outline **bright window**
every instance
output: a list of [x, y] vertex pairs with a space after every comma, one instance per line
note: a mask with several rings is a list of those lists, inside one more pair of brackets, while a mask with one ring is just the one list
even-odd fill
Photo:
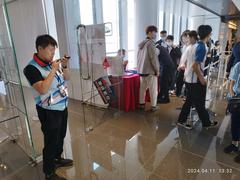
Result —
[[180, 33], [180, 16], [179, 15], [175, 15], [174, 18], [174, 43], [177, 44], [179, 43], [179, 39], [181, 31]]
[[173, 35], [173, 15], [171, 12], [169, 16], [170, 17], [169, 20], [169, 26], [168, 33], [169, 35]]
[[128, 48], [129, 50], [133, 50], [135, 45], [134, 42], [135, 44], [135, 38], [134, 40], [135, 35], [134, 37], [135, 30], [134, 25], [135, 27], [135, 17], [134, 8], [135, 10], [134, 0], [128, 0], [127, 3], [127, 11], [128, 9], [127, 14], [128, 12], [127, 16], [128, 24], [127, 28], [128, 34]]
[[80, 12], [80, 14], [81, 24], [88, 25], [93, 24], [93, 13], [92, 0], [79, 0]]
[[128, 69], [132, 69], [132, 68], [136, 67], [135, 52], [136, 52], [135, 47], [135, 15], [134, 11], [135, 7], [135, 0], [128, 0], [127, 3], [127, 19], [128, 25], [127, 23], [128, 45], [128, 55], [127, 53], [129, 63], [128, 65]]
[[112, 23], [112, 35], [108, 36], [106, 36], [106, 52], [107, 54], [111, 53], [116, 52], [118, 51], [120, 42], [119, 37], [119, 7], [118, 0], [102, 0], [103, 10], [103, 17], [104, 23], [105, 23], [109, 22]]
[[161, 11], [159, 13], [159, 20], [158, 18], [159, 22], [159, 26], [158, 24], [159, 32], [163, 30], [164, 28], [164, 13], [165, 12]]
[[167, 31], [167, 34], [169, 34], [169, 28], [170, 24], [169, 26], [170, 22], [170, 13], [165, 12], [164, 28], [166, 29], [163, 29]]
[[187, 28], [187, 18], [183, 16], [182, 18], [182, 22], [181, 26], [182, 24], [181, 29], [182, 27], [181, 32], [184, 32]]

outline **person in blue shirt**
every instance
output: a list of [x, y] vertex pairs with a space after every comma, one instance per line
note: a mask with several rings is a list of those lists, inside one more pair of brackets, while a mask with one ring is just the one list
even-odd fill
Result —
[[179, 116], [177, 125], [181, 126], [187, 129], [193, 129], [187, 124], [186, 123], [187, 119], [190, 112], [191, 105], [195, 105], [199, 118], [202, 122], [202, 127], [206, 128], [215, 127], [218, 123], [215, 121], [211, 122], [209, 116], [208, 112], [205, 107], [205, 102], [207, 86], [207, 82], [204, 77], [204, 67], [206, 59], [207, 52], [206, 45], [211, 36], [212, 29], [211, 26], [207, 25], [202, 25], [198, 27], [198, 35], [200, 39], [200, 40], [197, 45], [195, 52], [195, 54], [192, 66], [186, 68], [188, 72], [192, 72], [191, 75], [191, 81], [187, 83], [186, 82], [187, 90], [187, 98], [185, 103], [182, 108], [181, 112]]
[[230, 73], [232, 68], [236, 63], [240, 62], [240, 32], [238, 32], [236, 36], [236, 42], [233, 47], [232, 49], [232, 53], [228, 61], [226, 72], [227, 73], [227, 77], [228, 77]]
[[[240, 139], [240, 112], [233, 112], [235, 113], [231, 113], [231, 129], [232, 139], [232, 143], [224, 149], [225, 154], [226, 153], [237, 152], [239, 153]], [[230, 97], [240, 97], [240, 62], [238, 62], [232, 69], [232, 70], [229, 77], [230, 81], [229, 91]], [[240, 154], [234, 158], [234, 161], [238, 163], [240, 163]], [[240, 55], [240, 52], [239, 53]]]
[[234, 46], [232, 51], [234, 58], [234, 64], [238, 63], [239, 61], [240, 63], [240, 52], [239, 54], [240, 50], [240, 39]]

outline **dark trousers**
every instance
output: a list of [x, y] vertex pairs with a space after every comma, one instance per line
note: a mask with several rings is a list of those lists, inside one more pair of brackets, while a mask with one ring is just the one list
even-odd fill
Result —
[[231, 116], [231, 128], [232, 140], [235, 141], [240, 141], [240, 113], [232, 113]]
[[63, 111], [49, 110], [44, 109], [38, 106], [37, 107], [38, 116], [39, 118], [41, 123], [41, 127], [44, 137], [43, 161], [43, 172], [46, 174], [50, 174], [54, 172], [54, 160], [60, 158], [63, 151], [64, 138], [65, 138], [67, 126], [68, 111], [67, 108]]
[[181, 95], [183, 86], [184, 84], [184, 75], [185, 71], [183, 70], [179, 70], [181, 71], [177, 71], [176, 87], [176, 95], [179, 96]]
[[176, 69], [174, 70], [173, 71], [171, 75], [170, 82], [170, 90], [175, 90], [176, 79], [176, 75], [177, 71]]
[[160, 91], [158, 95], [158, 101], [170, 101], [169, 96], [169, 90], [170, 78], [171, 74], [169, 73], [167, 73], [163, 72], [159, 79], [160, 89]]
[[210, 123], [209, 116], [208, 112], [205, 107], [206, 90], [206, 86], [203, 86], [200, 82], [198, 83], [186, 83], [187, 93], [187, 97], [185, 102], [182, 108], [181, 112], [177, 121], [185, 123], [187, 120], [188, 116], [190, 112], [191, 106], [193, 105], [195, 106], [199, 117], [202, 122], [202, 125], [205, 126], [209, 126], [211, 122]]

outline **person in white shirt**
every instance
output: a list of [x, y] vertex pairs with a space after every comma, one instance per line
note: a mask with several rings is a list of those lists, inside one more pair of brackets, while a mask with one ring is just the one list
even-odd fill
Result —
[[[181, 38], [180, 46], [182, 54], [179, 65], [177, 70], [176, 83], [176, 96], [180, 97], [181, 96], [184, 83], [184, 79], [185, 65], [186, 67], [184, 60], [186, 60], [185, 55], [186, 57], [186, 50], [190, 43], [189, 40], [189, 34], [190, 30], [186, 30], [182, 33]], [[186, 89], [184, 92], [184, 96], [186, 96]]]
[[[181, 112], [179, 116], [177, 125], [185, 127], [187, 129], [192, 129], [192, 127], [186, 123], [192, 105], [195, 105], [199, 118], [202, 122], [202, 127], [208, 128], [216, 126], [218, 122], [212, 122], [210, 121], [208, 112], [205, 107], [206, 89], [206, 85], [207, 83], [203, 75], [204, 66], [207, 52], [206, 47], [206, 43], [210, 37], [212, 30], [211, 26], [207, 25], [201, 25], [198, 29], [198, 34], [196, 31], [192, 31], [189, 33], [190, 41], [190, 45], [186, 51], [186, 60], [185, 79], [187, 90], [187, 97], [186, 101], [183, 106]], [[197, 34], [200, 38], [200, 42], [197, 42]]]
[[124, 49], [119, 49], [118, 52], [117, 56], [121, 57], [123, 66], [124, 66], [124, 70], [126, 70], [128, 63], [128, 59], [126, 54], [127, 54], [126, 50]]

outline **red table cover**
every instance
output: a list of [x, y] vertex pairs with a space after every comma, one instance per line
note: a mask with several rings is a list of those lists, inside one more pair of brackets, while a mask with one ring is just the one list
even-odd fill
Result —
[[139, 107], [139, 101], [140, 83], [140, 76], [137, 74], [133, 74], [135, 75], [125, 76], [123, 78], [123, 84], [124, 104], [124, 108], [125, 112], [127, 112], [131, 110], [133, 110], [133, 111]]
[[[140, 77], [138, 74], [134, 74], [132, 75], [125, 76], [121, 77], [109, 77], [110, 82], [112, 83], [116, 98], [116, 100], [115, 100], [110, 103], [110, 107], [117, 108], [118, 108], [125, 111], [125, 112], [129, 112], [130, 110], [134, 111], [135, 109], [139, 108], [140, 85]], [[150, 103], [150, 99], [149, 92], [147, 89], [145, 101]]]

